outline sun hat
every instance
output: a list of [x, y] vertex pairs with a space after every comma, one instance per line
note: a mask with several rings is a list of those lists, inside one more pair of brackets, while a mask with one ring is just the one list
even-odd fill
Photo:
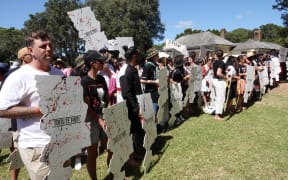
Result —
[[147, 60], [159, 54], [159, 51], [158, 50], [154, 48], [149, 48], [151, 49], [148, 49], [146, 53], [147, 53], [147, 55], [146, 60]]
[[76, 69], [80, 67], [84, 64], [83, 55], [80, 55], [76, 57], [74, 61], [74, 68], [76, 68]]

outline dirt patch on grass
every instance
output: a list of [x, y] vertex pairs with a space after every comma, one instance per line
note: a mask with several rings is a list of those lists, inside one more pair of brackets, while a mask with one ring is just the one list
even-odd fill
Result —
[[288, 95], [288, 82], [283, 82], [279, 83], [279, 86], [271, 90], [269, 93], [277, 95]]

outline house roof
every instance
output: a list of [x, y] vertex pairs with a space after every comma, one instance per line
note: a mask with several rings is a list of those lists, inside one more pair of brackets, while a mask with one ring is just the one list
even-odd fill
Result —
[[231, 49], [236, 46], [235, 44], [227, 40], [208, 31], [207, 32], [203, 32], [189, 35], [183, 36], [175, 40], [177, 42], [181, 44], [186, 45], [188, 50], [193, 49], [198, 49], [202, 46], [204, 46], [208, 48], [214, 47], [215, 48], [220, 47], [231, 48]]
[[274, 43], [268, 42], [259, 41], [251, 39], [249, 39], [245, 42], [241, 43], [236, 43], [236, 47], [232, 50], [235, 51], [244, 50], [248, 50], [255, 49], [253, 50], [266, 49], [273, 49], [280, 50], [281, 47], [283, 47], [279, 45]]

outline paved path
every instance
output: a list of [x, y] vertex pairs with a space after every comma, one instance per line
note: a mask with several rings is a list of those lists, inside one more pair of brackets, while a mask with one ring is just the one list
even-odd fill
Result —
[[288, 82], [283, 82], [279, 84], [279, 86], [271, 90], [270, 93], [281, 95], [288, 95]]

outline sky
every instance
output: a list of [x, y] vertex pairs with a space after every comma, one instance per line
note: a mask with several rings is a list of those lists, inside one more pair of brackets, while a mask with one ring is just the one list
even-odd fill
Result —
[[[276, 4], [276, 0], [217, 0], [219, 1], [211, 0], [159, 0], [160, 4], [159, 8], [160, 12], [161, 21], [165, 26], [164, 40], [169, 39], [174, 40], [177, 34], [183, 33], [186, 28], [190, 28], [205, 31], [208, 29], [215, 29], [220, 30], [224, 27], [228, 32], [239, 28], [243, 28], [252, 30], [266, 24], [271, 23], [281, 26], [283, 26], [283, 22], [281, 18], [281, 12], [277, 10], [272, 10], [272, 5]], [[4, 0], [0, 2], [0, 27], [7, 28], [14, 27], [19, 29], [24, 27], [24, 22], [29, 19], [29, 14], [34, 14], [38, 12], [42, 12], [45, 10], [44, 3], [48, 0]]]

